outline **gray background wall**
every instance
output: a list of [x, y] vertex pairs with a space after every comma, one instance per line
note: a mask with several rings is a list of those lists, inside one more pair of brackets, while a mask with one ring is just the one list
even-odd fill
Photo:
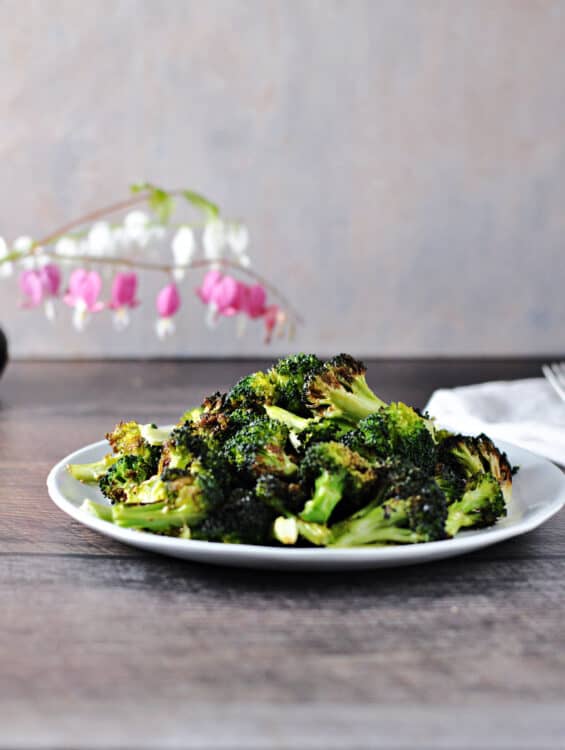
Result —
[[[331, 352], [346, 349], [362, 354], [535, 353], [565, 349], [565, 2], [525, 0], [206, 0], [1, 0], [0, 5], [0, 233], [6, 237], [39, 232], [125, 193], [129, 184], [139, 179], [198, 188], [219, 201], [228, 213], [246, 218], [253, 236], [255, 268], [278, 281], [308, 321], [291, 347]], [[17, 311], [14, 284], [0, 284], [0, 319], [9, 333], [13, 352], [19, 356], [264, 353], [259, 330], [236, 341], [230, 322], [212, 334], [202, 324], [202, 309], [188, 295], [177, 338], [161, 345], [152, 334], [153, 305], [150, 301], [126, 335], [114, 335], [107, 320], [96, 320], [85, 335], [73, 332], [67, 316], [52, 327], [39, 315]], [[289, 345], [280, 341], [270, 351], [284, 351]]]

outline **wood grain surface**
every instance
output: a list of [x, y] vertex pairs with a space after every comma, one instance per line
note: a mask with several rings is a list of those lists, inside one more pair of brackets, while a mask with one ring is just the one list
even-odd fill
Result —
[[[565, 512], [529, 535], [461, 558], [403, 569], [370, 572], [289, 574], [217, 568], [169, 559], [125, 547], [88, 530], [61, 513], [46, 496], [45, 477], [52, 464], [80, 445], [97, 440], [121, 416], [168, 423], [207, 393], [226, 387], [238, 377], [263, 363], [251, 361], [164, 362], [18, 363], [10, 365], [0, 386], [0, 748], [194, 748], [200, 750], [426, 748], [536, 748], [565, 748]], [[491, 379], [537, 375], [538, 361], [388, 361], [369, 362], [369, 383], [385, 398], [400, 398], [422, 406], [434, 388]]]

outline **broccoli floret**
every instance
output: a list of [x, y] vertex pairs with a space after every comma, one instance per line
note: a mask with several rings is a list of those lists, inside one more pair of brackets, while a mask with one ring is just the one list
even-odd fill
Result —
[[167, 468], [172, 469], [176, 468], [185, 469], [195, 459], [204, 459], [213, 448], [211, 435], [205, 435], [198, 428], [198, 423], [187, 421], [174, 429], [163, 447], [159, 467], [159, 474]]
[[258, 499], [252, 489], [236, 488], [224, 502], [216, 507], [193, 532], [193, 538], [232, 543], [261, 544], [269, 544], [272, 526], [275, 516], [274, 510]]
[[258, 417], [226, 441], [223, 452], [228, 462], [244, 475], [250, 478], [265, 474], [271, 474], [289, 477], [297, 473], [297, 466], [293, 459], [286, 452], [286, 446], [288, 439], [288, 430], [285, 425], [265, 417]]
[[103, 494], [113, 503], [126, 501], [129, 493], [134, 487], [149, 479], [152, 475], [152, 467], [143, 457], [130, 455], [119, 458], [103, 476], [99, 479], [99, 487]]
[[223, 500], [223, 494], [220, 485], [211, 473], [195, 462], [189, 470], [175, 469], [166, 469], [161, 477], [153, 477], [140, 485], [128, 495], [128, 503], [120, 503], [112, 506], [112, 520], [119, 526], [144, 529], [155, 532], [166, 532], [179, 527], [191, 527], [202, 522]]
[[396, 402], [387, 406], [359, 421], [356, 429], [344, 435], [342, 442], [367, 457], [381, 461], [393, 456], [407, 461], [432, 474], [436, 461], [436, 449], [430, 421], [402, 402]]
[[298, 415], [308, 416], [310, 412], [304, 401], [304, 384], [306, 379], [321, 371], [323, 363], [316, 355], [300, 353], [280, 359], [269, 371], [269, 376], [276, 389], [275, 399], [274, 403]]
[[119, 460], [120, 456], [108, 454], [98, 461], [81, 464], [70, 464], [66, 467], [71, 476], [77, 480], [87, 484], [94, 484], [98, 483], [101, 477]]
[[278, 406], [266, 406], [265, 411], [269, 417], [286, 425], [290, 432], [289, 436], [294, 448], [303, 452], [309, 445], [319, 442], [337, 441], [351, 429], [351, 423], [339, 419], [317, 418], [307, 418], [299, 416]]
[[156, 442], [152, 444], [145, 439], [143, 434], [151, 435], [155, 437], [158, 430], [155, 425], [141, 425], [133, 421], [128, 422], [121, 422], [116, 426], [112, 432], [106, 434], [106, 438], [113, 449], [114, 453], [121, 455], [136, 455], [143, 458], [154, 467], [156, 472], [161, 452], [161, 444]]
[[244, 408], [256, 412], [262, 412], [264, 404], [272, 404], [276, 402], [276, 386], [272, 381], [269, 374], [259, 371], [246, 376], [237, 382], [227, 394], [225, 400], [225, 406], [228, 411], [239, 408]]
[[341, 354], [325, 363], [320, 371], [309, 376], [306, 380], [304, 387], [304, 402], [315, 413], [321, 416], [344, 419], [354, 423], [385, 406], [384, 402], [374, 394], [367, 384], [365, 378], [366, 368], [363, 363], [346, 354]]
[[469, 479], [466, 484], [465, 491], [460, 499], [454, 502], [449, 506], [445, 528], [448, 536], [454, 536], [463, 528], [481, 528], [493, 525], [499, 518], [506, 515], [506, 507], [502, 491], [496, 478], [489, 473], [479, 473]]
[[496, 478], [500, 486], [506, 504], [510, 503], [512, 491], [512, 468], [505, 453], [501, 452], [485, 434], [474, 437], [459, 435], [455, 435], [448, 437], [441, 443], [439, 448], [440, 460], [466, 479], [470, 478], [479, 473], [489, 473]]
[[444, 493], [448, 504], [460, 499], [465, 489], [465, 478], [451, 466], [439, 463], [435, 467], [434, 476], [435, 480]]
[[306, 495], [301, 484], [297, 483], [289, 483], [278, 477], [271, 474], [266, 474], [258, 478], [255, 488], [256, 497], [275, 510], [278, 514], [285, 515], [293, 515], [301, 511], [307, 499]]
[[365, 545], [418, 543], [433, 541], [445, 538], [445, 524], [447, 513], [445, 496], [433, 479], [409, 470], [404, 479], [399, 476], [392, 483], [390, 475], [388, 487], [380, 492], [387, 497], [381, 504], [371, 503], [349, 518], [333, 526], [329, 546], [346, 547]]
[[375, 489], [378, 476], [374, 468], [363, 457], [338, 442], [314, 443], [306, 452], [300, 466], [300, 478], [305, 487], [313, 487], [313, 492], [300, 515], [303, 520], [324, 524], [328, 522], [337, 505], [346, 496], [349, 504], [353, 503], [357, 505], [369, 496]]

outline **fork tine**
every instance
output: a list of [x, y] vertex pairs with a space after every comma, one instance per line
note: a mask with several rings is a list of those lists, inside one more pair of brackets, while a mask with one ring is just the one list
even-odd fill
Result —
[[548, 365], [543, 364], [542, 367], [542, 371], [545, 377], [556, 393], [564, 402], [565, 400], [565, 389], [560, 382], [554, 373], [553, 369]]
[[559, 380], [562, 385], [565, 385], [565, 362], [554, 363], [553, 369]]

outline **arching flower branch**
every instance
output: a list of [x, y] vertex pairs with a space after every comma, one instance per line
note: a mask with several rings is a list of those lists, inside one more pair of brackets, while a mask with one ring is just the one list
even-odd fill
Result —
[[[139, 271], [164, 274], [163, 285], [155, 300], [157, 334], [161, 339], [174, 333], [174, 317], [181, 307], [181, 286], [190, 272], [198, 269], [207, 271], [195, 295], [206, 305], [205, 319], [210, 326], [216, 326], [222, 317], [239, 317], [238, 330], [243, 330], [246, 320], [263, 320], [266, 342], [275, 334], [291, 336], [302, 318], [279, 289], [253, 270], [248, 252], [249, 232], [243, 224], [225, 219], [216, 205], [200, 194], [189, 190], [166, 190], [148, 183], [132, 186], [132, 197], [92, 212], [66, 224], [36, 240], [26, 237], [19, 237], [10, 248], [0, 236], [0, 279], [9, 277], [18, 269], [23, 308], [36, 308], [42, 304], [49, 319], [55, 319], [55, 301], [61, 301], [73, 310], [72, 322], [78, 331], [82, 331], [93, 315], [108, 311], [112, 313], [115, 329], [119, 332], [129, 325], [131, 312], [143, 302], [138, 299]], [[171, 219], [179, 200], [187, 203], [200, 214], [198, 223], [173, 223]], [[104, 300], [104, 277], [111, 276], [108, 299]], [[120, 213], [125, 215], [121, 222], [109, 224], [108, 217]], [[162, 257], [165, 244], [169, 245], [171, 261]], [[65, 285], [61, 268], [70, 271]], [[139, 209], [144, 204], [150, 209], [150, 215]]]

